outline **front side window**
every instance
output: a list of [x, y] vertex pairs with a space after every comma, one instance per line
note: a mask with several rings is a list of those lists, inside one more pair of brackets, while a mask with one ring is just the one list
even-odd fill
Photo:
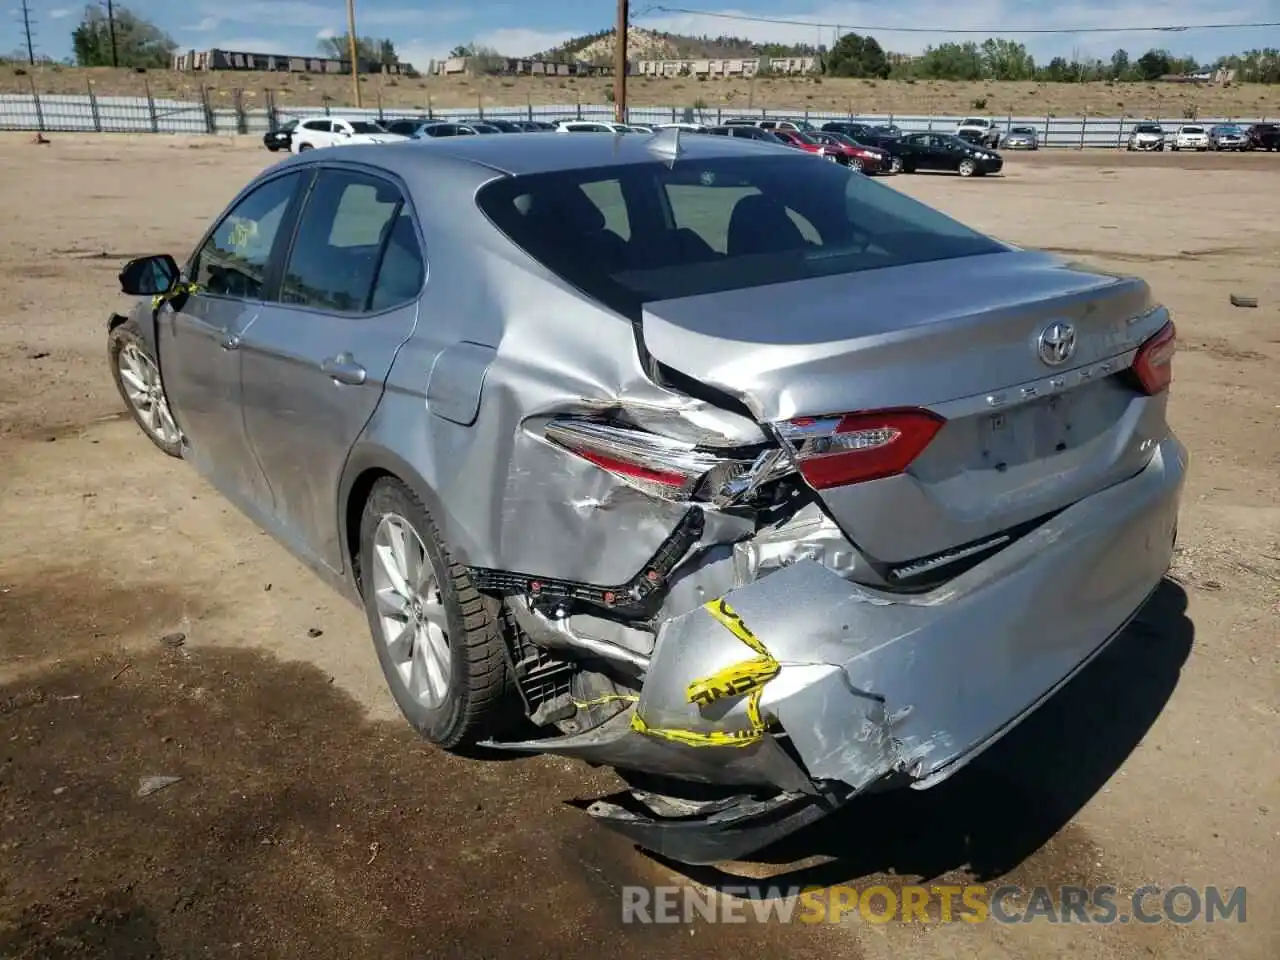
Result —
[[909, 197], [835, 164], [814, 164], [810, 157], [791, 155], [719, 158], [668, 165], [652, 162], [504, 178], [483, 187], [477, 198], [481, 210], [496, 227], [533, 258], [602, 303], [628, 316], [637, 316], [644, 303], [921, 262], [1000, 252], [1007, 248]]
[[281, 293], [281, 302], [343, 313], [359, 313], [372, 309], [380, 255], [385, 242], [394, 234], [404, 240], [404, 227], [396, 229], [404, 209], [400, 190], [389, 182], [356, 171], [322, 169], [304, 208], [284, 276]]
[[302, 175], [295, 173], [275, 178], [254, 189], [231, 209], [210, 235], [193, 259], [188, 275], [203, 292], [215, 295], [253, 300], [262, 299], [267, 265], [283, 219]]

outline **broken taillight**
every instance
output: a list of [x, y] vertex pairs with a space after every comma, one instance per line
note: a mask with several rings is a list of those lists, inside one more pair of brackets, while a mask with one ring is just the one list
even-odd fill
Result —
[[633, 486], [664, 499], [684, 500], [691, 497], [702, 478], [714, 469], [732, 461], [698, 449], [694, 445], [637, 429], [585, 419], [562, 418], [550, 421], [545, 428], [545, 436], [553, 443], [619, 477]]
[[925, 449], [945, 423], [944, 419], [929, 411], [920, 409], [907, 409], [841, 415], [821, 418], [809, 417], [794, 419], [781, 425], [778, 432], [793, 449], [793, 460], [802, 476], [814, 489], [823, 489], [888, 477], [902, 473]]
[[1135, 356], [1132, 367], [1143, 391], [1149, 395], [1155, 395], [1168, 388], [1172, 380], [1172, 363], [1176, 348], [1176, 331], [1174, 323], [1170, 320], [1155, 334], [1142, 344]]

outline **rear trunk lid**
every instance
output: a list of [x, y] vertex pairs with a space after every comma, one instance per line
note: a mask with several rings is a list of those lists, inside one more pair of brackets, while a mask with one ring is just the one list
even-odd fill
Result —
[[[1154, 308], [1145, 282], [1092, 270], [1035, 251], [1010, 252], [868, 271], [647, 304], [642, 321], [644, 347], [662, 365], [740, 399], [764, 423], [780, 424], [790, 419], [900, 408], [928, 408], [948, 421], [904, 474], [818, 491], [828, 512], [873, 560], [906, 567], [1027, 524], [1139, 471], [1164, 430], [1164, 398], [1146, 398], [1119, 377], [1139, 345], [1165, 324], [1166, 311]], [[1054, 323], [1074, 328], [1074, 353], [1054, 366], [1041, 358], [1040, 337]]]

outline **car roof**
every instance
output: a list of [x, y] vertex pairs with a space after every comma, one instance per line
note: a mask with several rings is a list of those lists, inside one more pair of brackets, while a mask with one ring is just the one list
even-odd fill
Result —
[[[349, 145], [341, 147], [340, 158], [329, 151], [311, 151], [288, 160], [284, 164], [313, 163], [341, 160], [376, 167], [407, 178], [414, 178], [433, 164], [472, 166], [478, 174], [486, 170], [517, 176], [562, 170], [612, 166], [666, 159], [648, 148], [654, 137], [643, 135], [604, 135], [588, 138], [568, 138], [559, 133], [539, 131], [521, 138], [520, 149], [513, 151], [505, 138], [473, 137], [445, 138], [372, 145]], [[793, 155], [793, 149], [772, 142], [743, 138], [720, 138], [687, 134], [680, 137], [682, 157], [690, 160], [750, 155]]]

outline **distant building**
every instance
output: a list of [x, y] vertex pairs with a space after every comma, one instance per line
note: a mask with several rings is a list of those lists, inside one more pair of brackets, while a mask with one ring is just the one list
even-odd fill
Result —
[[[348, 74], [352, 71], [350, 59], [284, 55], [210, 49], [203, 51], [190, 50], [186, 53], [173, 55], [172, 67], [175, 71], [252, 71], [333, 74]], [[362, 60], [359, 64], [359, 73], [415, 74], [413, 67], [406, 63], [385, 64]]]
[[434, 75], [446, 76], [485, 73], [515, 76], [523, 75], [542, 76], [596, 76], [612, 74], [612, 67], [576, 61], [551, 61], [528, 58], [497, 57], [453, 57], [430, 63], [429, 72]]
[[819, 57], [803, 57], [775, 57], [639, 60], [630, 65], [630, 72], [640, 76], [667, 78], [689, 76], [713, 78], [753, 76], [763, 70], [788, 75], [809, 74], [820, 67]]

